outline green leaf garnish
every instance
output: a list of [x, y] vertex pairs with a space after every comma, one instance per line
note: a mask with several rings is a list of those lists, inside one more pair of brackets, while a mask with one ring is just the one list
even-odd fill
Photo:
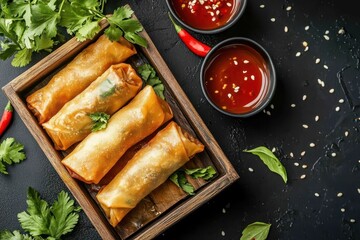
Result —
[[197, 178], [201, 178], [207, 181], [214, 177], [216, 174], [216, 170], [211, 166], [209, 166], [205, 168], [185, 169], [180, 169], [173, 173], [173, 174], [168, 178], [185, 192], [190, 195], [194, 195], [194, 188], [187, 180], [186, 175], [196, 179]]
[[[21, 234], [20, 231], [16, 230], [12, 232], [8, 231], [9, 230], [3, 230], [5, 231], [0, 231], [0, 240], [35, 240], [34, 238], [26, 234]], [[39, 238], [38, 240], [40, 240]]]
[[105, 98], [109, 96], [110, 96], [115, 93], [116, 87], [114, 83], [109, 79], [106, 79], [106, 80], [102, 82], [100, 86], [101, 92], [100, 96], [103, 98]]
[[110, 117], [111, 116], [107, 114], [102, 112], [99, 112], [95, 113], [89, 114], [89, 116], [93, 122], [92, 131], [93, 132], [95, 132], [106, 128], [107, 126], [108, 121]]
[[24, 150], [24, 146], [20, 143], [16, 142], [14, 138], [6, 138], [0, 145], [0, 173], [7, 174], [6, 168], [4, 164], [5, 163], [9, 165], [13, 164], [14, 163], [19, 163], [25, 159], [26, 159], [26, 154], [22, 151]]
[[137, 71], [140, 75], [144, 81], [146, 85], [148, 85], [152, 86], [154, 90], [159, 97], [163, 99], [165, 99], [164, 92], [165, 88], [162, 82], [158, 76], [154, 68], [149, 64], [143, 64], [137, 68]]
[[278, 174], [282, 177], [284, 182], [287, 183], [287, 173], [285, 168], [279, 160], [272, 152], [272, 151], [267, 148], [263, 146], [262, 146], [249, 150], [244, 150], [244, 152], [252, 153], [253, 154], [258, 156], [271, 171]]
[[264, 240], [267, 238], [271, 225], [272, 224], [269, 224], [261, 222], [255, 222], [253, 223], [248, 225], [243, 231], [240, 240]]

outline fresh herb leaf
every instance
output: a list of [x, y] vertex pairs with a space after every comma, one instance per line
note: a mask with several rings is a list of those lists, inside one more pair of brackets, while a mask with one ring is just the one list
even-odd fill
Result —
[[16, 142], [14, 138], [7, 138], [1, 143], [0, 148], [0, 173], [7, 174], [6, 168], [3, 162], [9, 165], [13, 164], [14, 163], [19, 163], [25, 159], [26, 157], [25, 153], [23, 151], [24, 147], [21, 143]]
[[101, 92], [100, 96], [103, 98], [105, 98], [109, 96], [110, 96], [115, 93], [116, 87], [114, 83], [109, 79], [107, 78], [106, 80], [102, 82], [100, 86]]
[[26, 48], [20, 50], [15, 54], [14, 58], [11, 63], [15, 67], [21, 67], [25, 66], [30, 63], [32, 55], [32, 51]]
[[18, 214], [18, 219], [23, 229], [29, 232], [32, 237], [39, 240], [38, 236], [50, 236], [46, 239], [60, 239], [61, 236], [72, 231], [78, 221], [80, 208], [73, 205], [75, 200], [71, 200], [68, 194], [63, 191], [59, 193], [57, 199], [51, 207], [46, 201], [41, 199], [39, 193], [35, 190], [29, 187], [27, 197], [27, 202], [28, 206], [27, 210]]
[[261, 222], [254, 222], [246, 227], [243, 231], [240, 240], [264, 240], [267, 238], [271, 225], [272, 224], [269, 224]]
[[93, 113], [89, 115], [89, 116], [93, 122], [92, 131], [93, 132], [95, 132], [106, 128], [107, 126], [108, 121], [110, 117], [111, 116], [107, 114], [102, 112], [96, 112], [98, 113]]
[[[3, 230], [5, 231], [0, 231], [0, 240], [35, 240], [34, 238], [26, 234], [21, 234], [18, 230], [11, 232], [7, 230]], [[41, 239], [36, 239], [39, 240]]]
[[84, 41], [87, 39], [92, 39], [101, 29], [98, 23], [98, 21], [92, 21], [94, 22], [90, 22], [83, 26], [77, 31], [76, 36], [79, 41]]
[[144, 81], [146, 85], [148, 85], [152, 86], [154, 90], [159, 97], [163, 99], [165, 99], [164, 92], [165, 88], [162, 82], [158, 76], [154, 68], [149, 64], [144, 64], [140, 66], [137, 69], [138, 72]]
[[214, 177], [216, 173], [216, 170], [211, 166], [204, 168], [184, 169], [180, 169], [173, 173], [169, 178], [169, 179], [184, 191], [190, 195], [194, 195], [194, 188], [187, 180], [186, 175], [196, 179], [197, 178], [201, 178], [207, 181]]
[[278, 174], [282, 177], [284, 182], [287, 183], [287, 173], [285, 168], [279, 160], [272, 152], [272, 151], [267, 148], [263, 146], [261, 146], [254, 149], [243, 151], [246, 152], [251, 153], [258, 156], [271, 171]]

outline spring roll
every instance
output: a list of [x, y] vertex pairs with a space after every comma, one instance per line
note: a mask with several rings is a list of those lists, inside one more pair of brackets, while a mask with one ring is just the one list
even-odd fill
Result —
[[74, 177], [84, 182], [97, 184], [115, 164], [126, 151], [128, 149], [152, 133], [164, 123], [172, 118], [172, 112], [169, 106], [165, 101], [158, 97], [151, 86], [147, 86], [141, 90], [133, 100], [117, 112], [110, 118], [106, 129], [99, 131], [90, 133], [84, 140], [80, 142], [72, 152], [61, 161]]
[[137, 75], [135, 70], [129, 64], [121, 63], [116, 65], [113, 65], [87, 88], [77, 96], [64, 105], [64, 107], [54, 116], [47, 122], [43, 124], [43, 126], [53, 141], [57, 150], [65, 150], [75, 143], [84, 139], [91, 131], [93, 124], [89, 114], [101, 112], [111, 115], [124, 105], [139, 92], [142, 86], [142, 79]]
[[156, 135], [147, 145], [137, 152], [134, 156], [106, 187], [100, 190], [96, 197], [107, 216], [111, 225], [115, 227], [131, 209], [132, 209], [146, 196], [156, 188], [166, 181], [170, 175], [182, 166], [196, 154], [204, 150], [204, 146], [199, 141], [189, 134], [185, 132], [174, 122], [170, 122], [163, 130], [159, 131]]
[[86, 88], [113, 64], [119, 63], [124, 61], [129, 57], [136, 53], [135, 47], [124, 39], [117, 41], [111, 42], [106, 36], [102, 35], [97, 41], [89, 46], [80, 53], [66, 66], [56, 74], [52, 78], [47, 85], [28, 96], [26, 100], [29, 108], [38, 119], [39, 123], [41, 124], [47, 121], [59, 111], [63, 107], [65, 103], [72, 99]]

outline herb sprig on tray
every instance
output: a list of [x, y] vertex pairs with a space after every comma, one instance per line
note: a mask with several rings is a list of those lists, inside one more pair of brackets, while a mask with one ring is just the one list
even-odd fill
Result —
[[61, 29], [65, 28], [70, 35], [75, 35], [79, 41], [83, 41], [87, 39], [92, 39], [101, 29], [99, 23], [102, 19], [106, 19], [110, 26], [105, 30], [105, 34], [111, 40], [117, 40], [122, 36], [132, 43], [145, 47], [147, 46], [146, 40], [137, 34], [144, 29], [139, 21], [131, 18], [133, 11], [127, 6], [123, 6], [116, 9], [112, 15], [105, 15], [103, 11], [106, 0], [52, 0], [48, 1], [26, 0], [16, 0], [11, 2], [3, 0], [0, 0], [0, 59], [5, 60], [14, 55], [12, 65], [16, 67], [21, 67], [30, 63], [33, 53], [44, 51], [52, 51], [54, 46], [64, 41], [64, 37], [61, 33]]

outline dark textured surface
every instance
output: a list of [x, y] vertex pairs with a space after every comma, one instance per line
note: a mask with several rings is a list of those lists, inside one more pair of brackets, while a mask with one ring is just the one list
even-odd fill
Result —
[[[235, 26], [223, 33], [214, 35], [193, 35], [212, 46], [226, 38], [234, 36], [249, 37], [263, 45], [273, 58], [278, 76], [278, 86], [272, 103], [274, 107], [265, 109], [272, 115], [261, 113], [249, 119], [237, 119], [221, 115], [208, 104], [200, 91], [199, 72], [202, 60], [189, 52], [177, 36], [168, 18], [165, 1], [144, 0], [108, 2], [107, 12], [124, 3], [130, 4], [191, 101], [240, 175], [240, 180], [165, 232], [157, 239], [239, 239], [245, 226], [255, 221], [268, 222], [272, 224], [268, 239], [360, 239], [360, 170], [359, 120], [360, 90], [359, 73], [360, 47], [360, 18], [355, 0], [331, 1], [327, 0], [299, 1], [278, 0], [274, 1], [250, 0], [244, 15]], [[8, 167], [9, 176], [0, 175], [0, 229], [20, 229], [16, 215], [26, 209], [26, 193], [29, 186], [36, 188], [47, 201], [52, 202], [59, 191], [66, 188], [16, 113], [12, 125], [3, 138], [14, 137], [24, 145], [28, 158], [21, 164]], [[285, 186], [280, 177], [270, 172], [256, 157], [241, 152], [246, 148], [250, 148], [263, 145], [273, 148], [288, 171], [289, 182]], [[83, 212], [79, 224], [65, 239], [96, 239], [100, 238]], [[4, 85], [28, 68], [12, 68], [9, 60], [0, 63], [0, 86]], [[2, 93], [0, 99], [1, 110], [5, 105], [6, 99]], [[309, 44], [309, 50], [304, 53], [303, 40]], [[37, 55], [32, 64], [39, 60], [44, 55]], [[326, 87], [321, 87], [317, 79], [324, 81]], [[330, 40], [323, 37], [327, 29]], [[321, 62], [315, 65], [315, 58], [320, 58]], [[342, 27], [345, 34], [337, 34]], [[314, 148], [309, 147], [309, 143], [316, 143]], [[302, 124], [307, 124], [309, 129], [302, 128]], [[283, 32], [286, 25], [289, 29], [287, 33]], [[297, 52], [301, 52], [300, 57], [295, 56]], [[341, 111], [334, 111], [338, 105]], [[304, 156], [299, 155], [302, 151], [306, 152]], [[289, 11], [285, 10], [289, 6], [293, 8]], [[334, 89], [334, 93], [329, 93], [329, 89]], [[344, 103], [339, 103], [339, 99], [344, 99]], [[314, 120], [318, 114], [319, 122]], [[305, 173], [305, 179], [299, 179]], [[303, 101], [303, 94], [308, 97]], [[293, 109], [290, 104], [297, 104]], [[341, 192], [344, 196], [336, 197]], [[265, 5], [263, 9], [258, 6]]]

